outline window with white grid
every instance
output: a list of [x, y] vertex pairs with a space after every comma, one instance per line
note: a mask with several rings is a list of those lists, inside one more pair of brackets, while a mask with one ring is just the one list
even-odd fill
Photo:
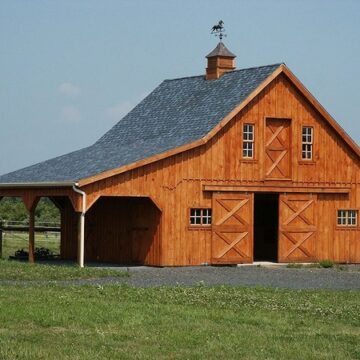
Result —
[[212, 210], [209, 208], [191, 208], [190, 211], [190, 225], [205, 225], [203, 226], [211, 225], [212, 217]]
[[313, 156], [313, 127], [306, 126], [302, 126], [302, 159], [305, 160], [312, 160]]
[[340, 226], [357, 226], [358, 216], [358, 211], [356, 210], [338, 210], [337, 213], [337, 225]]
[[243, 127], [243, 158], [253, 158], [254, 156], [254, 125], [252, 124], [244, 124]]

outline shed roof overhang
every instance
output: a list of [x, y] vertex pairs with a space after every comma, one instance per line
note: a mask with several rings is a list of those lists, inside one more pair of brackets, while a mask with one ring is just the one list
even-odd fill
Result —
[[0, 200], [4, 197], [19, 197], [23, 198], [25, 205], [29, 208], [27, 205], [32, 203], [41, 197], [47, 197], [51, 198], [62, 197], [68, 197], [72, 203], [73, 207], [76, 212], [83, 212], [82, 196], [74, 191], [74, 188], [79, 186], [78, 182], [71, 181], [73, 182], [65, 181], [67, 182], [44, 182], [22, 183], [4, 183], [0, 184]]

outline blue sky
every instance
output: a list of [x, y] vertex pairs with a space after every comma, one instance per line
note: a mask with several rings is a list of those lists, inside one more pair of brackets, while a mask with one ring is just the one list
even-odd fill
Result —
[[205, 55], [216, 46], [217, 40], [210, 35], [209, 29], [220, 19], [224, 20], [228, 36], [224, 42], [237, 56], [237, 68], [285, 62], [356, 142], [360, 144], [360, 118], [357, 108], [360, 98], [360, 0], [315, 0], [199, 1], [146, 0], [141, 1], [101, 0], [0, 0], [0, 174], [5, 173], [91, 144], [164, 79], [203, 74], [205, 67]]

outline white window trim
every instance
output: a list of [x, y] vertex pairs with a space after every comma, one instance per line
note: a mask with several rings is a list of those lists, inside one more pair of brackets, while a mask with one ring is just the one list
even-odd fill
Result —
[[[254, 152], [255, 148], [254, 144], [255, 140], [255, 125], [252, 123], [245, 123], [243, 124], [242, 141], [242, 158], [245, 159], [254, 159]], [[245, 131], [245, 127], [248, 127], [246, 126], [251, 126], [251, 131]], [[245, 155], [244, 150], [247, 154], [250, 150], [251, 152], [251, 156]], [[248, 139], [248, 138], [249, 133], [250, 134], [252, 135], [252, 139]], [[250, 148], [245, 147], [245, 145], [247, 145], [250, 144]]]
[[[189, 225], [192, 227], [206, 227], [211, 226], [212, 222], [212, 209], [210, 208], [202, 208], [198, 207], [200, 208], [190, 208], [189, 213]], [[192, 223], [192, 219], [197, 220], [195, 219], [200, 219], [200, 223]], [[192, 211], [196, 211], [194, 215], [192, 215]], [[199, 210], [199, 216], [197, 213]]]
[[[338, 209], [337, 211], [336, 226], [341, 227], [357, 227], [358, 225], [358, 220], [359, 216], [358, 211], [357, 209]], [[353, 224], [352, 220], [355, 220]], [[340, 219], [340, 224], [339, 222]]]
[[[313, 126], [303, 125], [301, 129], [301, 159], [304, 161], [312, 161], [313, 159], [313, 144], [314, 134], [314, 130]], [[304, 134], [304, 129], [310, 129], [310, 134], [307, 132]], [[310, 135], [310, 140], [309, 142], [307, 138]], [[303, 138], [303, 136], [307, 137], [306, 138], [305, 142]], [[310, 154], [310, 157], [307, 157], [306, 154]], [[306, 150], [302, 149], [305, 145]]]

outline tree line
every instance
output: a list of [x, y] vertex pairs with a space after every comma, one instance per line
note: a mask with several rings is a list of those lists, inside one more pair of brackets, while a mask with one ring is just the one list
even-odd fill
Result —
[[[24, 224], [28, 224], [28, 213], [21, 199], [19, 198], [3, 198], [0, 202], [0, 221], [14, 221], [21, 222]], [[60, 223], [60, 215], [59, 211], [56, 206], [52, 203], [50, 199], [46, 198], [41, 198], [36, 208], [35, 215], [35, 221], [43, 223], [43, 222]]]

